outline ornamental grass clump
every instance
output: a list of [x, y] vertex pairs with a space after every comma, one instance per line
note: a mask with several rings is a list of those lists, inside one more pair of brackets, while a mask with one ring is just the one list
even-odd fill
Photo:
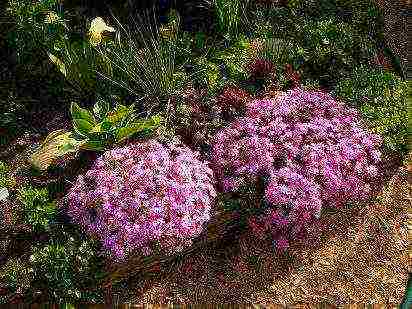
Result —
[[322, 92], [306, 91], [300, 88], [295, 88], [272, 100], [255, 100], [247, 106], [246, 116], [238, 119], [228, 127], [217, 133], [212, 146], [213, 165], [222, 191], [229, 192], [238, 192], [263, 178], [264, 187], [262, 193], [264, 211], [249, 220], [249, 226], [258, 233], [271, 235], [277, 249], [285, 249], [291, 239], [301, 238], [312, 221], [320, 216], [322, 207], [341, 207], [348, 203], [366, 202], [371, 196], [373, 185], [377, 179], [381, 153], [379, 149], [382, 139], [377, 135], [369, 133], [359, 117], [355, 109], [346, 106], [328, 94]]
[[203, 224], [209, 220], [212, 205], [216, 194], [213, 184], [213, 172], [206, 164], [198, 159], [199, 154], [178, 143], [162, 144], [156, 141], [147, 141], [142, 143], [130, 145], [105, 152], [85, 175], [80, 175], [67, 196], [68, 214], [89, 234], [100, 240], [104, 248], [114, 260], [121, 261], [131, 254], [139, 254], [148, 255], [153, 253], [172, 254], [191, 245], [193, 239], [203, 231]]

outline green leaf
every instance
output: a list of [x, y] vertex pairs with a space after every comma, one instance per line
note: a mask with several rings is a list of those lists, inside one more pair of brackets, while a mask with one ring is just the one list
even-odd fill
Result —
[[112, 129], [112, 127], [113, 127], [111, 122], [105, 121], [104, 121], [99, 125], [101, 126], [101, 130], [105, 132], [111, 131], [109, 130]]
[[114, 125], [118, 124], [120, 122], [127, 116], [131, 113], [132, 109], [131, 111], [130, 108], [122, 105], [118, 105], [114, 110], [109, 112], [107, 115], [105, 120], [110, 122]]
[[117, 130], [116, 137], [116, 141], [119, 142], [129, 137], [134, 134], [145, 130], [152, 129], [156, 127], [160, 124], [163, 119], [161, 116], [156, 115], [151, 118], [147, 120], [144, 120], [134, 123], [127, 127], [120, 128]]
[[99, 125], [94, 126], [92, 130], [88, 132], [90, 133], [88, 134], [93, 133], [98, 133], [102, 132], [102, 123], [97, 124]]
[[74, 121], [78, 119], [80, 119], [89, 122], [91, 125], [92, 126], [96, 125], [96, 121], [93, 115], [87, 110], [79, 107], [77, 103], [73, 102], [72, 102], [70, 110], [71, 112], [72, 117]]
[[99, 141], [93, 140], [94, 141], [89, 140], [80, 147], [85, 150], [102, 151], [105, 149], [107, 142], [103, 140]]
[[75, 131], [82, 135], [87, 136], [89, 132], [91, 132], [94, 127], [93, 128], [93, 124], [83, 119], [73, 119], [73, 124]]

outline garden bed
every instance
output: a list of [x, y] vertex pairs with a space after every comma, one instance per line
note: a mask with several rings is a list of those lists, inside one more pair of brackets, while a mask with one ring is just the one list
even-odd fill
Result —
[[407, 255], [407, 220], [410, 209], [410, 155], [407, 118], [408, 88], [403, 61], [388, 45], [382, 2], [330, 0], [294, 1], [223, 0], [182, 2], [158, 1], [152, 11], [146, 11], [148, 3], [119, 2], [102, 9], [95, 1], [86, 8], [78, 7], [76, 1], [42, 0], [34, 2], [9, 0], [5, 6], [8, 18], [0, 38], [0, 48], [7, 56], [1, 62], [6, 69], [0, 75], [0, 168], [0, 303], [68, 302], [73, 303], [278, 303], [284, 305], [307, 303], [399, 303], [403, 295], [411, 257]]

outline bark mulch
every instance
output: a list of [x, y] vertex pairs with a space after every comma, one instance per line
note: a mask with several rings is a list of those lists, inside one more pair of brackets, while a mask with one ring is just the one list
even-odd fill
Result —
[[[270, 244], [253, 238], [249, 235], [240, 235], [238, 240], [218, 246], [205, 246], [204, 249], [174, 263], [165, 269], [153, 270], [151, 275], [146, 274], [130, 279], [127, 286], [114, 298], [114, 302], [135, 304], [162, 303], [223, 303], [276, 304], [282, 305], [324, 303], [339, 305], [360, 303], [367, 304], [400, 304], [405, 292], [412, 252], [408, 252], [408, 212], [411, 213], [410, 198], [411, 187], [408, 181], [408, 168], [402, 167], [391, 179], [375, 202], [363, 207], [355, 207], [332, 214], [319, 222], [314, 228], [320, 236], [294, 245], [290, 248], [290, 256], [278, 255], [271, 248]], [[412, 228], [412, 213], [409, 224]]]

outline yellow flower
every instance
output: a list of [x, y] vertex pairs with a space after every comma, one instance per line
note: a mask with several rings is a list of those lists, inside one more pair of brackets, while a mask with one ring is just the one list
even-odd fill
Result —
[[162, 25], [159, 30], [160, 36], [165, 39], [172, 38], [174, 38], [176, 33], [175, 28], [171, 25], [167, 26], [169, 27], [165, 26]]
[[116, 30], [112, 27], [109, 27], [104, 21], [101, 17], [96, 17], [91, 23], [91, 25], [89, 31], [90, 41], [92, 45], [96, 46], [100, 44], [102, 40], [102, 33], [105, 31], [113, 32]]
[[46, 15], [45, 23], [52, 24], [50, 23], [55, 23], [59, 21], [60, 21], [60, 17], [54, 12], [48, 12], [47, 17]]
[[66, 77], [67, 76], [67, 72], [64, 64], [61, 60], [52, 54], [50, 53], [48, 53], [48, 55], [50, 59], [53, 63], [57, 65], [62, 74]]

